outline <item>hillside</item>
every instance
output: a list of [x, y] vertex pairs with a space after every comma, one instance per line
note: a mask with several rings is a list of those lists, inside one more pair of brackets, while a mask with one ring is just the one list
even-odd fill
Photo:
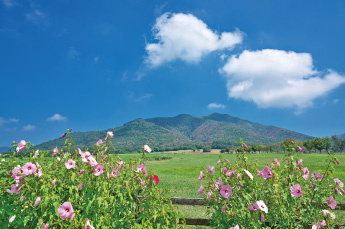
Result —
[[[167, 149], [178, 148], [208, 145], [215, 147], [219, 147], [235, 145], [237, 141], [241, 138], [248, 144], [269, 144], [281, 141], [289, 137], [297, 139], [311, 139], [312, 137], [289, 130], [273, 126], [267, 126], [245, 120], [225, 114], [214, 113], [209, 115], [199, 117], [186, 114], [182, 114], [174, 117], [168, 117], [144, 119], [137, 119], [127, 123], [122, 126], [101, 131], [76, 132], [71, 135], [78, 148], [92, 147], [99, 139], [104, 139], [105, 135], [107, 131], [113, 131], [114, 135], [113, 144], [118, 149], [128, 151], [134, 151], [141, 148], [145, 144], [149, 144], [152, 148]], [[65, 140], [60, 138], [43, 143], [35, 147], [42, 150], [51, 150], [56, 146], [61, 147]]]

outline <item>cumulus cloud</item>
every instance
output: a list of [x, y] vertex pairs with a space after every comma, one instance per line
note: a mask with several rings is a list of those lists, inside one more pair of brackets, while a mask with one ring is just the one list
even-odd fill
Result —
[[168, 62], [169, 62], [179, 59], [189, 63], [198, 63], [202, 57], [213, 51], [227, 49], [232, 49], [236, 44], [240, 44], [242, 42], [243, 34], [238, 30], [231, 32], [225, 32], [218, 34], [210, 29], [208, 27], [203, 21], [190, 14], [177, 13], [177, 14], [166, 13], [157, 18], [156, 23], [153, 27], [153, 34], [158, 43], [148, 43], [146, 46], [147, 56], [145, 62], [151, 67], [156, 67]]
[[276, 107], [280, 108], [287, 107], [294, 107], [299, 110], [304, 109], [313, 105], [313, 100], [326, 94], [339, 86], [345, 82], [345, 77], [329, 69], [326, 73], [319, 72], [314, 69], [310, 53], [297, 53], [292, 51], [288, 52], [282, 50], [264, 49], [265, 50], [253, 51], [244, 50], [241, 54], [231, 56], [220, 71], [226, 80], [226, 84], [229, 98], [235, 98], [253, 102], [260, 107]]
[[209, 105], [208, 103], [208, 108], [211, 109], [222, 109], [226, 107], [225, 105], [221, 104], [214, 103], [210, 103]]
[[36, 126], [28, 124], [29, 125], [24, 126], [23, 129], [25, 131], [31, 131], [36, 129]]
[[66, 121], [67, 119], [67, 117], [63, 117], [63, 116], [59, 114], [55, 114], [51, 117], [47, 118], [47, 121]]

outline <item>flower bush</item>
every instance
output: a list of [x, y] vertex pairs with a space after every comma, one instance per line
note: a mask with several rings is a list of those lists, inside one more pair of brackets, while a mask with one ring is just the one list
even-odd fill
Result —
[[[13, 155], [2, 160], [0, 171], [1, 178], [0, 201], [0, 226], [12, 228], [144, 228], [175, 227], [179, 220], [183, 216], [181, 212], [175, 211], [171, 202], [166, 196], [165, 192], [159, 189], [159, 177], [147, 170], [142, 159], [137, 160], [131, 159], [126, 163], [117, 156], [108, 153], [112, 144], [113, 132], [108, 132], [104, 141], [100, 140], [96, 143], [97, 151], [93, 154], [74, 148], [70, 135], [71, 129], [62, 134], [62, 138], [66, 138], [64, 149], [55, 148], [52, 154], [37, 151], [33, 152], [31, 143], [23, 141], [13, 143], [12, 147], [17, 152], [25, 150], [31, 154], [28, 159]], [[145, 150], [151, 150], [146, 145]]]
[[[259, 228], [263, 227], [284, 228], [321, 228], [327, 226], [333, 227], [335, 215], [332, 211], [337, 206], [336, 196], [345, 194], [344, 185], [338, 178], [334, 179], [333, 174], [334, 169], [332, 165], [341, 163], [332, 153], [328, 152], [329, 156], [327, 167], [322, 173], [315, 171], [311, 174], [307, 167], [303, 167], [303, 160], [298, 158], [299, 154], [294, 153], [302, 150], [293, 141], [288, 147], [287, 152], [280, 163], [276, 158], [271, 164], [260, 171], [257, 163], [253, 163], [247, 156], [246, 151], [246, 145], [240, 140], [242, 151], [238, 156], [234, 164], [230, 164], [230, 161], [221, 159], [217, 162], [218, 167], [215, 173], [212, 165], [207, 166], [206, 172], [200, 171], [199, 180], [206, 179], [209, 183], [200, 186], [199, 194], [204, 196], [210, 205], [208, 212], [211, 216], [213, 225], [220, 228]], [[315, 204], [325, 202], [327, 204]]]

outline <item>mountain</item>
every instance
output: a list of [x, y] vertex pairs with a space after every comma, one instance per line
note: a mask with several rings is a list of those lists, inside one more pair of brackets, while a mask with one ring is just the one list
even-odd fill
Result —
[[[129, 122], [120, 127], [113, 128], [102, 131], [74, 132], [72, 138], [78, 148], [92, 147], [100, 139], [104, 139], [107, 131], [113, 131], [114, 135], [113, 144], [117, 149], [125, 151], [134, 151], [139, 149], [145, 144], [157, 149], [165, 149], [188, 148], [197, 146], [201, 147], [206, 145], [210, 145], [214, 148], [222, 148], [228, 146], [234, 146], [240, 137], [248, 144], [270, 144], [284, 140], [286, 138], [293, 138], [303, 140], [308, 139], [312, 139], [312, 137], [286, 129], [273, 126], [267, 126], [245, 120], [225, 114], [213, 113], [209, 115], [199, 117], [186, 114], [182, 114], [174, 117], [165, 117], [145, 119], [137, 119]], [[51, 150], [56, 146], [61, 149], [65, 139], [60, 138], [43, 143], [34, 147], [43, 150]]]

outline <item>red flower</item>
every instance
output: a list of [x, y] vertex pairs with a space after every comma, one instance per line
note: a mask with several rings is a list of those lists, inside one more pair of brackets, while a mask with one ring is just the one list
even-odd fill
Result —
[[66, 134], [65, 132], [62, 136], [63, 139], [66, 135]]
[[157, 175], [155, 175], [152, 177], [151, 175], [150, 179], [151, 181], [155, 181], [157, 185], [160, 181], [160, 180]]

